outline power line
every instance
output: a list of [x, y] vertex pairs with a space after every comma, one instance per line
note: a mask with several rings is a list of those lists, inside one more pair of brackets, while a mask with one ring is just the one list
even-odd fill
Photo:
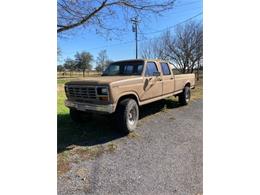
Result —
[[110, 47], [121, 45], [133, 43], [135, 41], [130, 40], [132, 41], [127, 41], [122, 43], [114, 44], [106, 45], [98, 47], [88, 49], [91, 50], [100, 49]]
[[[147, 34], [154, 34], [168, 30], [173, 28], [177, 26], [178, 25], [182, 24], [199, 16], [200, 14], [201, 16], [203, 12], [201, 12], [185, 20], [180, 22], [173, 25], [160, 30], [151, 32], [143, 33], [140, 32], [140, 34], [146, 35]], [[116, 46], [129, 44], [134, 42], [136, 41], [130, 40], [132, 41], [128, 41], [121, 43], [115, 44], [103, 46], [92, 48], [88, 49], [90, 50], [101, 49], [108, 48]], [[149, 39], [142, 39], [144, 40], [139, 40], [139, 42], [145, 41]], [[152, 39], [154, 38], [149, 38]]]
[[201, 16], [203, 12], [201, 12], [183, 21], [168, 27], [160, 30], [151, 32], [143, 33], [141, 34], [153, 34], [165, 31], [175, 27], [178, 25], [182, 24], [199, 16], [200, 14]]

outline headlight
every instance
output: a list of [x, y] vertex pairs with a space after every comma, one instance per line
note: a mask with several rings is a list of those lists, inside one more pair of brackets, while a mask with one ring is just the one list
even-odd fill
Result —
[[98, 87], [97, 90], [97, 94], [100, 95], [108, 95], [108, 88], [106, 87]]
[[108, 94], [108, 89], [106, 88], [101, 88], [101, 93], [104, 94]]

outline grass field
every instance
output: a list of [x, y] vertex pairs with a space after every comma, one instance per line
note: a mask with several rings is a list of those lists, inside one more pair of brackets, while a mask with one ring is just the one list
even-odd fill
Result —
[[[70, 169], [70, 163], [82, 159], [82, 155], [87, 158], [92, 158], [98, 155], [115, 150], [117, 146], [113, 143], [110, 143], [110, 141], [115, 140], [125, 135], [121, 133], [111, 125], [111, 118], [109, 117], [96, 116], [95, 120], [89, 121], [86, 123], [79, 124], [72, 121], [69, 116], [69, 109], [64, 105], [64, 101], [66, 98], [64, 90], [64, 84], [68, 81], [78, 79], [76, 78], [62, 78], [57, 80], [57, 120], [58, 128], [57, 126], [58, 134], [58, 174], [62, 174], [66, 172]], [[150, 115], [157, 113], [161, 111], [167, 111], [167, 109], [178, 107], [177, 98], [173, 97], [165, 100], [154, 103], [151, 103], [155, 105], [148, 105], [143, 107], [140, 111], [140, 118], [144, 118]], [[203, 81], [201, 78], [196, 84], [196, 88], [192, 90], [192, 100], [202, 98], [203, 88]], [[136, 135], [129, 135], [129, 138], [134, 138]], [[102, 147], [99, 145], [102, 144]]]

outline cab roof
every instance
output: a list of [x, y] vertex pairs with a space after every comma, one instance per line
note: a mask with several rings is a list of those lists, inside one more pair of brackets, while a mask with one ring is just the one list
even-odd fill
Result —
[[116, 61], [114, 62], [118, 62], [131, 61], [151, 61], [162, 62], [166, 62], [168, 61], [157, 59], [149, 59], [146, 58], [142, 59], [129, 59]]

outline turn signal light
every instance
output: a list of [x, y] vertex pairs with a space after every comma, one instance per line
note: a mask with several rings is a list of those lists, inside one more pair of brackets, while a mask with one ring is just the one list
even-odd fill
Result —
[[106, 101], [108, 101], [108, 97], [99, 97], [99, 100]]

